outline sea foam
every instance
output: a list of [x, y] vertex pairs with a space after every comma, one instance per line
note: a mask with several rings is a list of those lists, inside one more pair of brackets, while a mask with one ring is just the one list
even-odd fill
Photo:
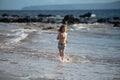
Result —
[[35, 29], [15, 29], [13, 30], [12, 30], [8, 33], [7, 34], [6, 42], [9, 43], [15, 43], [20, 42], [20, 41], [25, 39], [31, 32], [36, 31]]

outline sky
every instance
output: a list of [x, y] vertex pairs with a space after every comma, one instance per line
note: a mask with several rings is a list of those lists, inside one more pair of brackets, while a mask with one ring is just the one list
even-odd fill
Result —
[[104, 3], [109, 2], [120, 1], [118, 0], [0, 0], [0, 10], [20, 10], [24, 7], [28, 6], [43, 5], [49, 5], [64, 4], [75, 4], [78, 3], [76, 4], [81, 3], [79, 4], [84, 3], [88, 3], [86, 4], [93, 3]]

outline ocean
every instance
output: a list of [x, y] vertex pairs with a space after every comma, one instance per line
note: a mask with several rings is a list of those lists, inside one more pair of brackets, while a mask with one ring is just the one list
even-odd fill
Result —
[[93, 14], [96, 14], [96, 17], [99, 18], [107, 18], [116, 17], [120, 17], [120, 9], [112, 9], [114, 10], [111, 9], [109, 10], [33, 10], [35, 11], [29, 10], [0, 10], [0, 16], [5, 13], [9, 15], [17, 15], [25, 17], [26, 16], [30, 16], [34, 17], [40, 14], [45, 14], [49, 15], [47, 14], [56, 15], [64, 16], [70, 14], [71, 14], [77, 17], [79, 17], [79, 16], [84, 14], [90, 12]]
[[[11, 74], [13, 79], [18, 80], [120, 80], [120, 28], [116, 27], [113, 27], [113, 24], [104, 23], [82, 24], [77, 24], [69, 25], [68, 28], [68, 37], [69, 43], [66, 47], [66, 55], [70, 57], [71, 61], [67, 62], [60, 62], [58, 53], [58, 49], [57, 46], [58, 42], [56, 38], [58, 33], [58, 29], [60, 24], [44, 24], [44, 26], [48, 25], [52, 26], [56, 26], [54, 30], [42, 30], [42, 26], [38, 27], [33, 24], [29, 25], [24, 23], [0, 23], [0, 74], [4, 73]], [[108, 14], [104, 12], [100, 12], [107, 15], [107, 17], [115, 15], [120, 16], [120, 14], [116, 13], [112, 13]], [[7, 78], [12, 78], [8, 76], [2, 76], [0, 75], [0, 80], [3, 80]], [[36, 25], [40, 25], [40, 23], [36, 23]], [[99, 16], [105, 17], [99, 13], [100, 14]], [[57, 15], [57, 12], [53, 13]], [[63, 13], [59, 13], [58, 15], [62, 14]], [[30, 14], [32, 13], [26, 12]], [[36, 13], [37, 14], [40, 12]], [[24, 13], [19, 13], [22, 14]]]

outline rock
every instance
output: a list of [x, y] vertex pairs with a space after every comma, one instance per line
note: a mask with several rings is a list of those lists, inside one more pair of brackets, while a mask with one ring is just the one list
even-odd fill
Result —
[[2, 18], [1, 17], [0, 22], [4, 22], [8, 23], [12, 21], [11, 20], [7, 18]]
[[89, 12], [84, 14], [79, 16], [80, 20], [79, 18], [81, 24], [82, 23], [87, 23], [85, 24], [90, 23], [95, 23], [97, 21], [95, 17], [96, 17], [96, 15]]
[[53, 27], [45, 27], [47, 28], [42, 28], [42, 30], [50, 30], [55, 28]]
[[98, 19], [97, 22], [102, 23], [109, 23], [109, 18], [100, 18], [102, 19]]
[[1, 17], [8, 17], [9, 15], [5, 13], [1, 15], [3, 16]]
[[42, 14], [38, 14], [38, 17], [50, 17], [54, 15], [48, 15]]
[[67, 24], [71, 24], [78, 23], [80, 22], [78, 18], [76, 18], [72, 15], [66, 15], [63, 20], [62, 23], [66, 23], [67, 21]]
[[120, 22], [116, 22], [115, 24], [114, 22], [114, 27], [120, 27]]
[[92, 13], [89, 12], [83, 15], [78, 16], [81, 18], [88, 18], [92, 16]]
[[111, 18], [109, 22], [115, 26], [113, 27], [120, 27], [120, 17], [114, 17], [112, 18]]
[[113, 17], [113, 20], [120, 20], [120, 17]]

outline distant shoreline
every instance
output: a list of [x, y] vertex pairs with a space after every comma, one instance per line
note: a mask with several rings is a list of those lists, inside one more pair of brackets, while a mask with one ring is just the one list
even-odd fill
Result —
[[101, 10], [120, 10], [120, 9], [74, 9], [68, 10], [70, 9], [62, 10], [56, 10], [58, 9], [54, 10], [48, 10], [50, 9], [46, 10], [26, 10], [18, 9], [20, 10], [13, 9], [15, 10], [7, 9], [3, 9], [5, 10], [0, 10], [1, 11], [74, 11], [79, 10], [77, 11], [82, 10], [84, 11], [89, 10], [87, 11], [91, 10], [89, 11], [94, 10], [98, 11]]
[[88, 3], [90, 4], [86, 3], [82, 3], [81, 4], [79, 3], [78, 3], [74, 4], [76, 3], [70, 4], [59, 4], [47, 5], [43, 5], [29, 6], [23, 7], [22, 10], [70, 10], [83, 9], [92, 9], [90, 10], [95, 9], [120, 9], [120, 5], [119, 7], [120, 3], [120, 1], [113, 1], [115, 2], [101, 3]]

